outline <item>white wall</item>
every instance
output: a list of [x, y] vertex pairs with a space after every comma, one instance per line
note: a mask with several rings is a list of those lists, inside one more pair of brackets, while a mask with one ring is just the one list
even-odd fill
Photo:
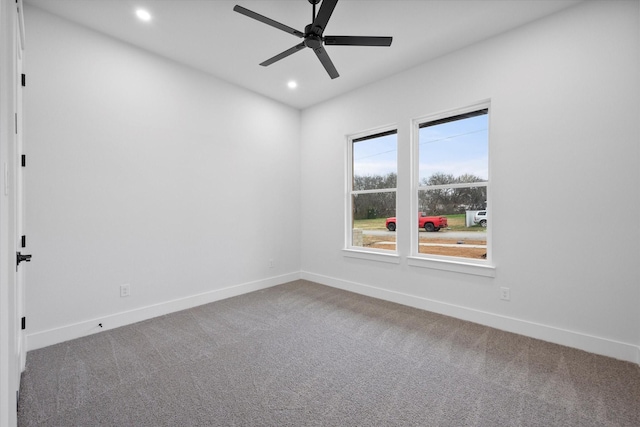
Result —
[[[639, 2], [587, 2], [545, 19], [443, 57], [409, 71], [304, 111], [302, 118], [302, 277], [347, 289], [437, 311], [505, 329], [625, 359], [639, 362], [640, 326], [640, 228], [634, 214], [640, 209]], [[491, 160], [493, 259], [497, 269], [495, 279], [408, 266], [404, 257], [410, 253], [408, 229], [398, 229], [400, 266], [344, 257], [340, 250], [344, 247], [345, 135], [393, 123], [399, 127], [398, 217], [409, 220], [409, 131], [411, 118], [467, 105], [491, 98], [490, 152]], [[499, 301], [499, 288], [505, 286], [511, 289], [511, 302]]]
[[[300, 264], [300, 169], [299, 158], [300, 112], [188, 68], [80, 27], [30, 6], [25, 12], [28, 30], [26, 112], [28, 166], [27, 189], [27, 236], [33, 259], [28, 269], [27, 310], [30, 349], [97, 331], [101, 321], [104, 329], [181, 308], [297, 278]], [[120, 284], [131, 284], [131, 297], [119, 298]]]

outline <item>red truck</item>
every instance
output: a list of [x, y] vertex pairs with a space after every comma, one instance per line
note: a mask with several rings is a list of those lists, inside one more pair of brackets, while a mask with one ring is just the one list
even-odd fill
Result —
[[[419, 212], [418, 219], [419, 228], [424, 228], [428, 232], [436, 232], [443, 228], [449, 227], [448, 226], [447, 218], [443, 216], [426, 216], [426, 214], [422, 212]], [[396, 231], [396, 217], [391, 217], [386, 219], [386, 228], [390, 231]]]

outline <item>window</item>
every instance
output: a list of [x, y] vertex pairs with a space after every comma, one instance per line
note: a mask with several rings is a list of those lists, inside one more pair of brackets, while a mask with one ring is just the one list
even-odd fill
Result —
[[[491, 277], [495, 277], [495, 268], [491, 262], [491, 224], [489, 158], [489, 101], [461, 109], [412, 120], [412, 170], [405, 176], [411, 176], [410, 191], [400, 193], [403, 197], [397, 201], [398, 153], [397, 130], [395, 126], [350, 136], [347, 145], [346, 225], [345, 256], [385, 262], [399, 263], [398, 243], [401, 253], [410, 248], [411, 255], [407, 257], [407, 265]], [[410, 211], [410, 224], [396, 223], [397, 202]], [[409, 242], [396, 240], [396, 229], [411, 236]]]
[[365, 249], [371, 252], [396, 252], [396, 237], [394, 232], [389, 231], [393, 226], [386, 227], [393, 222], [395, 226], [396, 206], [397, 164], [397, 129], [387, 129], [365, 134], [357, 135], [348, 139], [348, 175], [347, 213], [348, 225], [347, 248], [358, 249]]
[[488, 137], [488, 104], [481, 104], [468, 109], [426, 118], [414, 121], [417, 138], [417, 172], [415, 177], [417, 190], [416, 207], [417, 238], [413, 242], [413, 252], [418, 256], [451, 260], [460, 259], [481, 263], [488, 258], [490, 253], [487, 242], [488, 229], [491, 225], [488, 213], [489, 162]]

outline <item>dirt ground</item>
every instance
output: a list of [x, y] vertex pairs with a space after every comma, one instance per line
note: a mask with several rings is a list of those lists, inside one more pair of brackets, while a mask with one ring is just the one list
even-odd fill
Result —
[[[454, 247], [444, 246], [419, 246], [419, 252], [423, 254], [463, 257], [467, 258], [484, 259], [486, 256], [486, 248], [472, 248], [465, 245], [486, 245], [486, 240], [464, 240], [462, 244], [459, 244]], [[396, 249], [394, 237], [376, 236], [366, 236], [363, 243], [365, 247], [392, 250]], [[441, 244], [448, 244], [457, 243], [457, 241], [449, 239], [420, 239], [420, 243]]]
[[486, 248], [466, 248], [462, 245], [458, 247], [428, 247], [420, 246], [419, 252], [425, 254], [452, 256], [470, 258], [482, 259], [486, 258]]

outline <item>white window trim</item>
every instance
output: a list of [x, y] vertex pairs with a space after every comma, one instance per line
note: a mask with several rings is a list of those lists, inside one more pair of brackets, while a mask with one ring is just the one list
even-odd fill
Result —
[[452, 257], [442, 257], [435, 255], [425, 256], [425, 254], [420, 254], [420, 256], [411, 256], [407, 257], [407, 265], [415, 267], [426, 268], [468, 274], [487, 277], [495, 277], [496, 273], [496, 267], [486, 261]]
[[[411, 120], [411, 203], [411, 256], [407, 256], [407, 263], [411, 266], [441, 270], [490, 277], [495, 277], [496, 268], [492, 261], [492, 225], [487, 230], [487, 259], [485, 260], [424, 254], [419, 253], [418, 214], [418, 191], [443, 187], [450, 188], [459, 186], [455, 184], [442, 186], [419, 186], [419, 134], [420, 124], [466, 113], [486, 108], [489, 109], [489, 124], [491, 120], [491, 101], [487, 99], [469, 105], [463, 108], [443, 111]], [[491, 204], [491, 161], [492, 157], [489, 153], [489, 172], [488, 181], [468, 184], [460, 184], [459, 187], [487, 187], [487, 204], [488, 216], [486, 220], [490, 221], [491, 212], [489, 208]], [[488, 149], [490, 153], [490, 137]]]
[[353, 134], [346, 135], [346, 142], [345, 146], [346, 152], [345, 177], [348, 177], [345, 181], [345, 246], [342, 253], [346, 257], [362, 259], [381, 262], [399, 264], [400, 260], [397, 250], [397, 239], [395, 251], [371, 248], [366, 248], [352, 245], [353, 241], [352, 216], [353, 212], [352, 199], [352, 194], [361, 194], [387, 192], [392, 192], [396, 193], [396, 213], [397, 211], [397, 187], [392, 189], [361, 190], [357, 191], [353, 191], [353, 141], [365, 137], [391, 131], [398, 132], [398, 126], [396, 123]]
[[354, 258], [380, 262], [396, 264], [400, 264], [400, 258], [398, 254], [392, 251], [379, 249], [369, 248], [365, 248], [353, 247], [343, 249], [343, 256], [350, 258]]

